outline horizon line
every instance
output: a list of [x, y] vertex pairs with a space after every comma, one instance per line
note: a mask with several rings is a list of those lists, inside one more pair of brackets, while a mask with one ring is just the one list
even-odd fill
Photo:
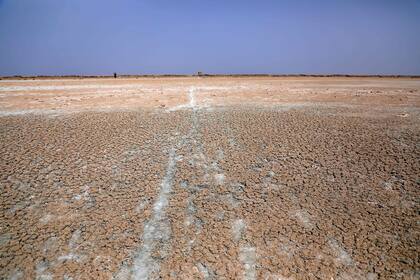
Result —
[[[420, 78], [420, 74], [409, 75], [393, 74], [334, 74], [336, 73], [328, 74], [269, 74], [265, 73], [233, 74], [213, 74], [198, 72], [194, 74], [120, 74], [116, 73], [118, 78], [146, 78], [175, 77], [344, 77], [356, 77], [363, 78], [363, 77], [370, 78], [368, 77], [377, 78]], [[77, 74], [61, 75], [14, 75], [0, 76], [0, 79], [32, 79], [55, 78], [114, 78], [114, 73], [107, 75], [81, 75]]]

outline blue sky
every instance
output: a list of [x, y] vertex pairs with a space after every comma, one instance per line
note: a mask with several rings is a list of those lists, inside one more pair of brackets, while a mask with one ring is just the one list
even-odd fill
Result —
[[164, 73], [189, 74], [199, 71], [210, 73], [273, 73], [280, 74], [301, 73], [322, 74], [331, 73], [366, 74], [420, 74], [420, 0], [412, 0], [236, 0], [166, 0], [135, 1], [131, 0], [0, 0], [0, 75], [24, 75], [109, 74], [114, 72], [130, 74], [160, 74]]

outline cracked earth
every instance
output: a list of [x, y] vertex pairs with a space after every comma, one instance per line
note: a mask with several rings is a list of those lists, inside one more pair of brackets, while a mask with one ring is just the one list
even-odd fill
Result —
[[419, 248], [420, 140], [420, 80], [397, 78], [193, 78], [0, 80], [0, 279], [341, 279], [420, 279]]

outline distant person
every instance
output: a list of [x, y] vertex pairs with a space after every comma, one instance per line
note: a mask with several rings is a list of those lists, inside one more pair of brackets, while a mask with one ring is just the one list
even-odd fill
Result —
[[117, 73], [114, 73], [114, 78], [117, 78]]

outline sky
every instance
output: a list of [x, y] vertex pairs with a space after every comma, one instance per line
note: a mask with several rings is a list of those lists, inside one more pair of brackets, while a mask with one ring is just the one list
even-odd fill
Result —
[[272, 74], [384, 74], [420, 75], [420, 0], [196, 0], [0, 0], [0, 76], [13, 75], [108, 75], [114, 72], [125, 74], [192, 74], [198, 71], [215, 74], [251, 73]]

